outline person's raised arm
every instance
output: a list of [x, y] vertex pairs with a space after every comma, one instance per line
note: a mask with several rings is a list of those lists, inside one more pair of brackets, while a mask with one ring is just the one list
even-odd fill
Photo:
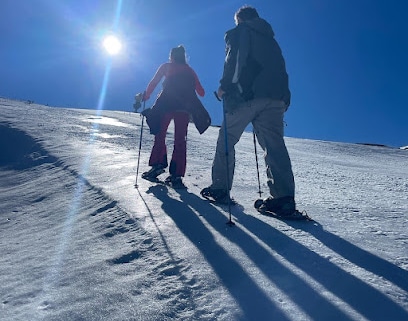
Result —
[[154, 76], [147, 86], [144, 97], [144, 101], [148, 100], [150, 97], [150, 96], [156, 87], [157, 85], [164, 76], [166, 73], [167, 67], [167, 63], [164, 63], [158, 68]]

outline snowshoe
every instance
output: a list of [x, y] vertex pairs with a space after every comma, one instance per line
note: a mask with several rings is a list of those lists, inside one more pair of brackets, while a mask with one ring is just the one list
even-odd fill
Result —
[[230, 197], [228, 192], [226, 190], [220, 189], [214, 189], [210, 187], [208, 187], [203, 189], [200, 193], [202, 197], [210, 201], [211, 202], [218, 204], [229, 205], [227, 204], [235, 205], [236, 201], [232, 198]]
[[167, 177], [164, 182], [165, 184], [175, 189], [187, 189], [186, 185], [183, 182], [181, 177], [179, 176], [173, 176], [171, 175]]
[[157, 176], [165, 172], [164, 167], [163, 165], [154, 165], [149, 171], [145, 172], [142, 174], [142, 178], [152, 182], [156, 182], [158, 181]]
[[296, 209], [295, 200], [291, 197], [286, 197], [277, 199], [271, 198], [263, 199], [259, 199], [255, 201], [254, 206], [257, 211], [262, 214], [283, 220], [301, 220], [312, 221], [312, 219], [308, 216], [306, 212], [301, 212]]

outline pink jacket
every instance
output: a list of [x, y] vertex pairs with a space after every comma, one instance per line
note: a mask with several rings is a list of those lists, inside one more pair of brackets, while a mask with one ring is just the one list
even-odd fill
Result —
[[173, 63], [163, 63], [158, 69], [155, 74], [153, 78], [149, 83], [146, 90], [145, 96], [145, 100], [149, 99], [152, 92], [153, 92], [157, 85], [163, 77], [168, 78], [178, 73], [188, 70], [193, 74], [195, 81], [195, 89], [198, 95], [202, 97], [206, 94], [199, 80], [197, 75], [193, 69], [189, 65], [185, 64]]

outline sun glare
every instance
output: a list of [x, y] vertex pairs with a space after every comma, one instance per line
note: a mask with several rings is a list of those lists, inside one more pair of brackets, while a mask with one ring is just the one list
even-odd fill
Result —
[[119, 39], [113, 35], [108, 35], [110, 36], [105, 37], [103, 41], [103, 45], [105, 49], [109, 55], [115, 55], [119, 53], [121, 51], [122, 45]]

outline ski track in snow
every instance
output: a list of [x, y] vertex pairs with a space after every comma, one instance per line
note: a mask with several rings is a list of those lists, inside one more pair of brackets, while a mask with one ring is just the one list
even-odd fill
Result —
[[[2, 256], [0, 260], [0, 316], [5, 320], [261, 320], [268, 314], [280, 320], [401, 320], [408, 316], [408, 228], [408, 155], [406, 151], [370, 146], [287, 138], [287, 144], [294, 168], [299, 209], [305, 209], [316, 223], [284, 222], [258, 215], [251, 205], [258, 196], [252, 134], [246, 132], [237, 146], [237, 165], [232, 194], [239, 204], [231, 209], [235, 227], [227, 227], [228, 212], [225, 207], [214, 206], [199, 198], [199, 191], [210, 184], [210, 172], [218, 128], [211, 128], [202, 137], [190, 126], [188, 140], [187, 191], [176, 191], [138, 178], [139, 189], [134, 188], [141, 120], [139, 114], [104, 110], [100, 115], [91, 110], [53, 108], [0, 98], [0, 145], [3, 150], [0, 165], [13, 164], [0, 170], [0, 245]], [[152, 139], [145, 127], [139, 173], [146, 170]], [[262, 156], [259, 152], [263, 197], [267, 194]], [[170, 127], [167, 144], [171, 147], [172, 131]]]

